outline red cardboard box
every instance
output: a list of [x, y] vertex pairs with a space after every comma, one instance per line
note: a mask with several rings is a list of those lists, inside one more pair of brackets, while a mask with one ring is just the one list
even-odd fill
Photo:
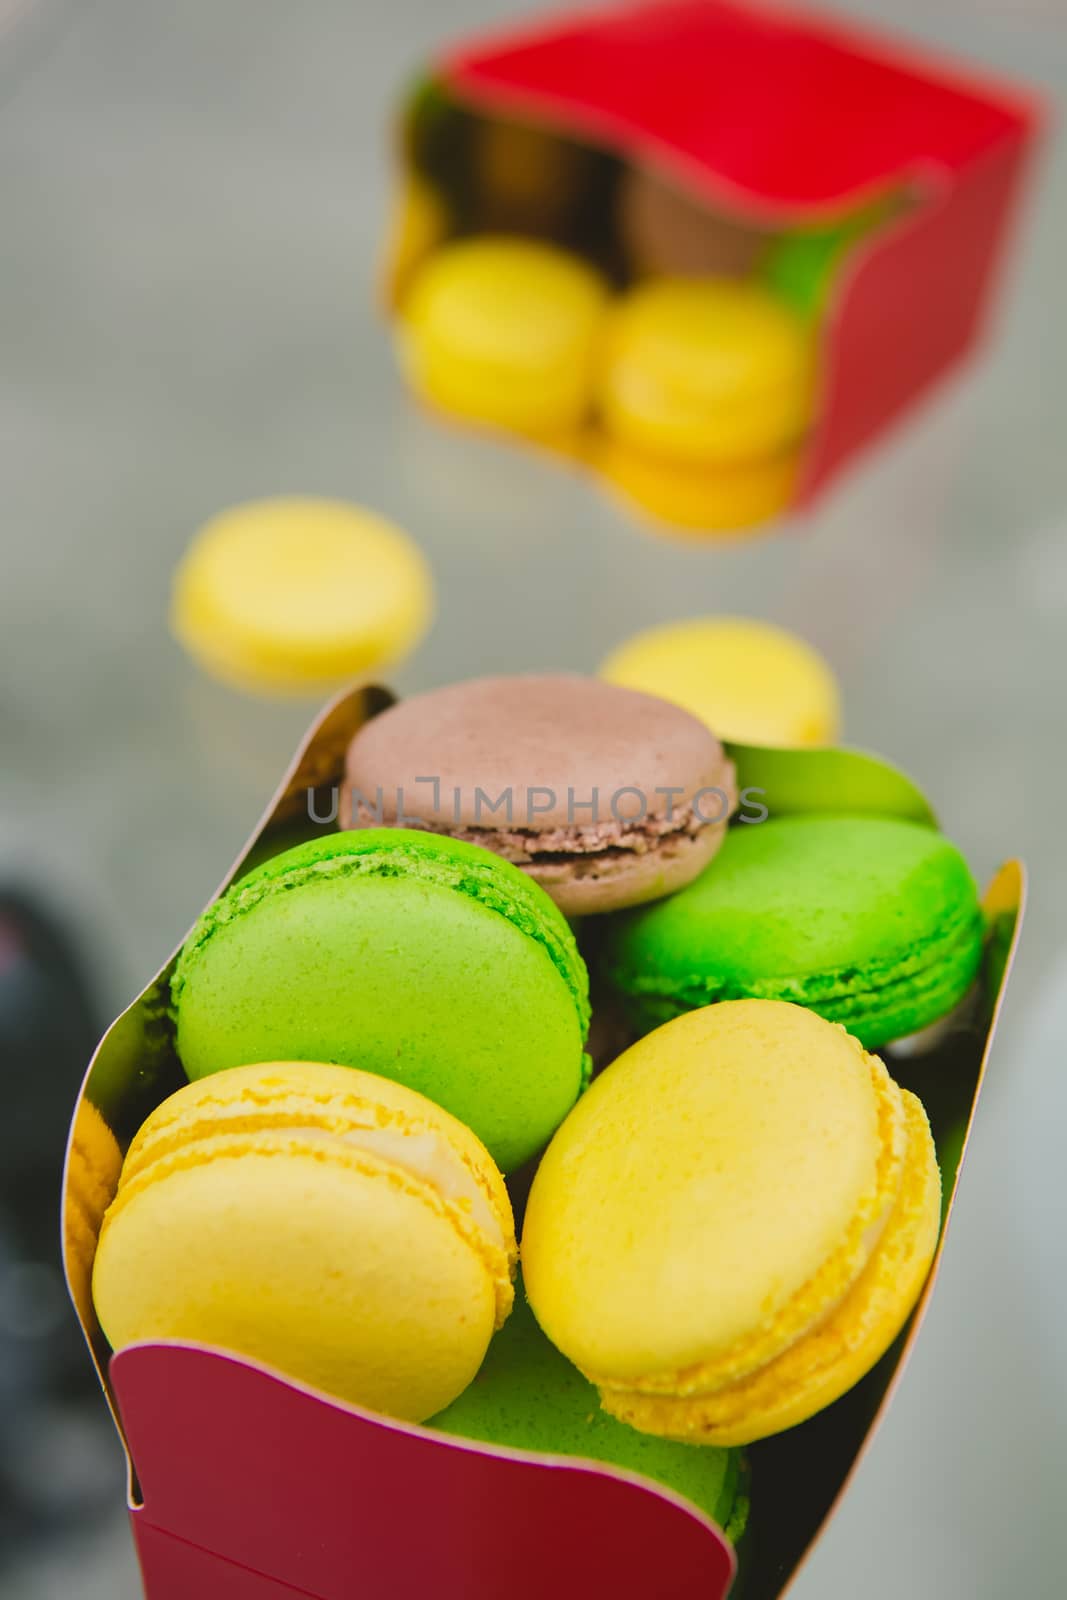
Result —
[[[692, 1505], [650, 1480], [597, 1463], [467, 1443], [336, 1402], [253, 1363], [188, 1344], [141, 1344], [111, 1358], [92, 1311], [88, 1279], [99, 1221], [117, 1186], [120, 1153], [147, 1113], [184, 1080], [162, 1019], [172, 961], [107, 1032], [90, 1066], [76, 1112], [64, 1179], [64, 1259], [71, 1292], [128, 1455], [130, 1516], [149, 1600], [284, 1600], [427, 1600], [589, 1600], [589, 1596], [654, 1596], [656, 1600], [723, 1600], [734, 1577], [735, 1557], [721, 1531]], [[751, 1448], [753, 1518], [742, 1546], [746, 1593], [763, 1600], [782, 1594], [845, 1486], [886, 1407], [920, 1327], [937, 1271], [945, 1235], [921, 1301], [902, 1337], [857, 1388], [810, 1422]], [[922, 1095], [933, 1126], [949, 1208], [1018, 934], [1023, 892], [1022, 868], [1013, 861], [1001, 869], [985, 896], [991, 931], [978, 1009], [971, 1021], [955, 1025], [927, 1057], [893, 1059], [893, 1075]], [[909, 781], [877, 759], [844, 750], [767, 751], [733, 745], [740, 783], [762, 786], [776, 811], [864, 809], [931, 821], [924, 799]], [[383, 690], [347, 692], [313, 727], [225, 888], [254, 849], [260, 852], [299, 815], [330, 813], [328, 790], [341, 781], [345, 746], [359, 725], [390, 702]]]
[[[985, 325], [1011, 221], [1040, 120], [1036, 102], [1026, 95], [837, 19], [746, 0], [648, 0], [635, 5], [612, 5], [444, 51], [431, 68], [431, 85], [451, 104], [482, 117], [514, 121], [555, 132], [657, 173], [721, 214], [767, 229], [806, 230], [873, 210], [882, 219], [858, 236], [839, 266], [823, 316], [820, 404], [795, 491], [795, 506], [809, 505], [853, 456], [910, 407], [972, 347]], [[435, 146], [415, 128], [421, 99], [408, 112], [403, 142], [408, 170], [444, 200], [436, 224], [407, 229], [393, 247], [393, 289], [422, 253], [470, 224], [451, 202], [449, 162], [462, 164], [462, 153]]]

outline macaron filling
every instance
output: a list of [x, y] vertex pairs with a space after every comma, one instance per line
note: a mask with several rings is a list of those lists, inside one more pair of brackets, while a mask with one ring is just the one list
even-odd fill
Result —
[[[591, 825], [578, 824], [538, 829], [531, 827], [485, 827], [458, 825], [450, 818], [420, 818], [417, 826], [426, 831], [489, 847], [516, 866], [586, 855], [601, 857], [644, 853], [698, 836], [713, 820], [698, 813], [692, 797], [677, 804], [668, 815], [648, 811], [639, 819], [606, 819]], [[352, 820], [354, 826], [367, 827], [376, 814], [360, 797], [355, 800]], [[731, 777], [716, 808], [724, 813], [717, 821], [726, 821], [727, 810], [737, 805]]]

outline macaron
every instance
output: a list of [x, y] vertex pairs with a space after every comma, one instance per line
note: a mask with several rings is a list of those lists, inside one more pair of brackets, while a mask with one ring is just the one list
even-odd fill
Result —
[[447, 203], [439, 189], [416, 171], [409, 171], [402, 179], [392, 210], [385, 249], [385, 287], [390, 303], [395, 307], [404, 295], [412, 277], [432, 251], [443, 244], [452, 222]]
[[840, 733], [840, 690], [828, 664], [812, 645], [787, 630], [764, 621], [740, 617], [710, 616], [669, 623], [642, 631], [616, 647], [601, 665], [600, 674], [607, 681], [662, 697], [698, 716], [723, 739], [741, 743], [792, 748], [833, 743]]
[[639, 1432], [614, 1419], [601, 1408], [597, 1391], [545, 1338], [517, 1286], [514, 1312], [493, 1341], [476, 1379], [453, 1404], [430, 1421], [429, 1426], [456, 1437], [545, 1454], [577, 1457], [642, 1475], [686, 1498], [716, 1523], [735, 1544], [744, 1532], [748, 1511], [747, 1474], [741, 1452], [708, 1447], [696, 1449]]
[[583, 1046], [589, 1023], [588, 978], [571, 930], [549, 897], [518, 868], [473, 844], [423, 832], [375, 829], [323, 836], [272, 858], [238, 882], [201, 916], [180, 953], [170, 985], [176, 1049], [188, 1077], [197, 1079], [265, 1059], [326, 1061], [381, 1074], [425, 1095], [471, 1127], [504, 1171], [518, 1166], [543, 1146], [581, 1091], [587, 1066]]
[[420, 642], [432, 620], [434, 603], [432, 575], [418, 546], [398, 527], [363, 507], [336, 501], [305, 498], [280, 498], [241, 504], [214, 517], [199, 530], [178, 566], [172, 586], [171, 625], [176, 638], [207, 672], [240, 689], [267, 694], [319, 695], [344, 682], [398, 663]]
[[475, 1376], [492, 1335], [510, 1311], [515, 1254], [513, 1219], [505, 1185], [487, 1152], [464, 1126], [418, 1093], [365, 1072], [313, 1062], [253, 1064], [176, 1091], [151, 1114], [129, 1148], [115, 1200], [104, 1218], [93, 1274], [93, 1294], [102, 1329], [115, 1350], [143, 1341], [187, 1340], [247, 1357], [344, 1401], [410, 1420], [422, 1420], [453, 1400]]
[[772, 237], [764, 230], [726, 216], [701, 199], [647, 168], [633, 167], [624, 172], [617, 190], [617, 228], [624, 258], [631, 271], [641, 277], [717, 276], [743, 278], [752, 275], [767, 253]]
[[793, 1001], [845, 1026], [866, 1048], [877, 1048], [925, 1027], [954, 1008], [976, 978], [983, 953], [984, 923], [973, 878], [958, 848], [931, 827], [890, 817], [829, 814], [773, 817], [773, 794], [768, 794], [769, 820], [731, 829], [712, 869], [667, 902], [624, 915], [606, 928], [602, 954], [606, 975], [638, 1026], [645, 1028], [711, 1002], [759, 998]]
[[694, 879], [719, 847], [736, 800], [734, 769], [714, 735], [696, 718], [662, 700], [579, 675], [534, 675], [475, 679], [411, 697], [365, 723], [349, 747], [339, 813], [342, 827], [400, 823], [476, 842], [513, 863], [541, 885], [567, 915], [612, 911], [668, 894]]
[[554, 246], [527, 238], [487, 235], [453, 242], [433, 254], [413, 278], [398, 323], [398, 346], [402, 366], [415, 392], [435, 407], [465, 420], [569, 445], [588, 417], [608, 290], [598, 274], [581, 259]]
[[539, 1323], [552, 1342], [598, 1386], [606, 1411], [636, 1428], [669, 1439], [729, 1446], [747, 1444], [798, 1424], [833, 1402], [870, 1370], [899, 1332], [920, 1296], [939, 1233], [940, 1182], [929, 1126], [920, 1101], [894, 1084], [883, 1065], [843, 1029], [787, 1002], [750, 1000], [703, 1008], [654, 1031], [605, 1070], [557, 1133], [534, 1178], [523, 1229], [522, 1254], [526, 1292]]
[[771, 517], [787, 503], [795, 485], [800, 448], [813, 420], [815, 401], [815, 341], [810, 327], [763, 286], [720, 278], [663, 278], [640, 284], [618, 299], [608, 317], [597, 397], [604, 439], [597, 463], [606, 478], [647, 510], [679, 525], [717, 529], [746, 526]]
[[123, 1158], [116, 1137], [97, 1107], [83, 1097], [78, 1106], [69, 1143], [63, 1189], [63, 1259], [69, 1289], [84, 1327], [92, 1326], [91, 1271], [102, 1221], [117, 1188]]
[[665, 531], [675, 537], [745, 537], [778, 517], [793, 501], [799, 478], [800, 458], [798, 451], [788, 451], [767, 460], [746, 461], [725, 467], [674, 464], [625, 446], [603, 435], [594, 440], [595, 461], [601, 484], [624, 509], [647, 520], [653, 532]]

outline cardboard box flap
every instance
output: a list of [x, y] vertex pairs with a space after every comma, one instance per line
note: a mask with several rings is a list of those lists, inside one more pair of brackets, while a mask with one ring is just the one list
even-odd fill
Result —
[[[644, 1594], [663, 1600], [723, 1600], [733, 1577], [734, 1557], [720, 1531], [683, 1500], [612, 1469], [554, 1457], [549, 1461], [462, 1443], [333, 1403], [253, 1365], [186, 1345], [134, 1346], [112, 1360], [111, 1375], [144, 1499], [134, 1518], [288, 1584], [321, 1600], [349, 1600], [353, 1592], [409, 1600], [450, 1593], [517, 1600], [542, 1600], [549, 1595]], [[442, 1576], [456, 1574], [454, 1589]]]
[[656, 166], [721, 203], [751, 203], [779, 218], [825, 214], [931, 167], [954, 171], [1006, 140], [1018, 138], [1034, 121], [1035, 108], [1019, 96], [910, 59], [905, 49], [848, 26], [795, 11], [715, 0], [663, 0], [655, 4], [613, 7], [483, 42], [446, 57], [440, 65], [441, 80], [463, 101], [485, 111], [529, 117]]

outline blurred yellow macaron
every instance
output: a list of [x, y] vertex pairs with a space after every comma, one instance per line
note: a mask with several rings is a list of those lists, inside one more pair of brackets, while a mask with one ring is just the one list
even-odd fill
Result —
[[777, 517], [792, 501], [799, 476], [800, 453], [796, 448], [764, 460], [747, 460], [723, 466], [670, 462], [600, 435], [594, 442], [594, 460], [604, 485], [632, 511], [645, 515], [651, 522], [679, 536], [721, 535], [740, 537]]
[[177, 569], [172, 589], [171, 624], [175, 636], [205, 670], [236, 687], [266, 694], [317, 694], [399, 662], [419, 643], [431, 623], [434, 608], [433, 583], [428, 564], [412, 538], [386, 519], [356, 504], [316, 498], [277, 498], [241, 504], [214, 517], [197, 532]]
[[608, 317], [597, 400], [606, 444], [600, 468], [607, 478], [648, 510], [671, 522], [713, 529], [747, 525], [770, 517], [787, 504], [793, 492], [800, 449], [812, 423], [815, 392], [815, 344], [811, 328], [760, 285], [721, 278], [677, 278], [650, 279], [619, 298]]
[[673, 622], [644, 630], [616, 647], [603, 662], [599, 675], [608, 681], [671, 701], [701, 719], [721, 739], [764, 746], [803, 747], [831, 744], [839, 737], [841, 721], [839, 688], [829, 665], [813, 646], [790, 631], [761, 620], [728, 616], [710, 616]]
[[785, 1001], [740, 1000], [695, 1009], [647, 1035], [601, 1074], [558, 1130], [536, 1174], [526, 1211], [521, 1254], [528, 1301], [547, 1336], [599, 1388], [606, 1411], [642, 1431], [691, 1443], [742, 1445], [794, 1426], [836, 1400], [868, 1372], [897, 1336], [918, 1299], [936, 1248], [940, 1219], [940, 1181], [930, 1129], [922, 1105], [841, 1027]]
[[476, 1375], [494, 1330], [511, 1312], [516, 1251], [511, 1207], [501, 1175], [479, 1139], [451, 1115], [409, 1088], [353, 1068], [308, 1062], [240, 1066], [187, 1085], [163, 1102], [145, 1122], [128, 1151], [115, 1199], [104, 1217], [93, 1273], [93, 1295], [101, 1327], [114, 1350], [147, 1340], [189, 1340], [257, 1360], [337, 1398], [408, 1420], [423, 1420], [454, 1400]]
[[116, 1190], [122, 1165], [122, 1154], [114, 1134], [95, 1105], [83, 1098], [78, 1106], [67, 1153], [63, 1208], [63, 1258], [70, 1291], [84, 1327], [92, 1327], [93, 1319], [90, 1285], [92, 1265], [102, 1220]]
[[584, 424], [590, 408], [607, 288], [597, 273], [580, 259], [553, 246], [524, 238], [492, 235], [461, 240], [434, 253], [415, 276], [402, 306], [398, 334], [401, 363], [415, 392], [436, 407], [465, 420], [567, 444]]

